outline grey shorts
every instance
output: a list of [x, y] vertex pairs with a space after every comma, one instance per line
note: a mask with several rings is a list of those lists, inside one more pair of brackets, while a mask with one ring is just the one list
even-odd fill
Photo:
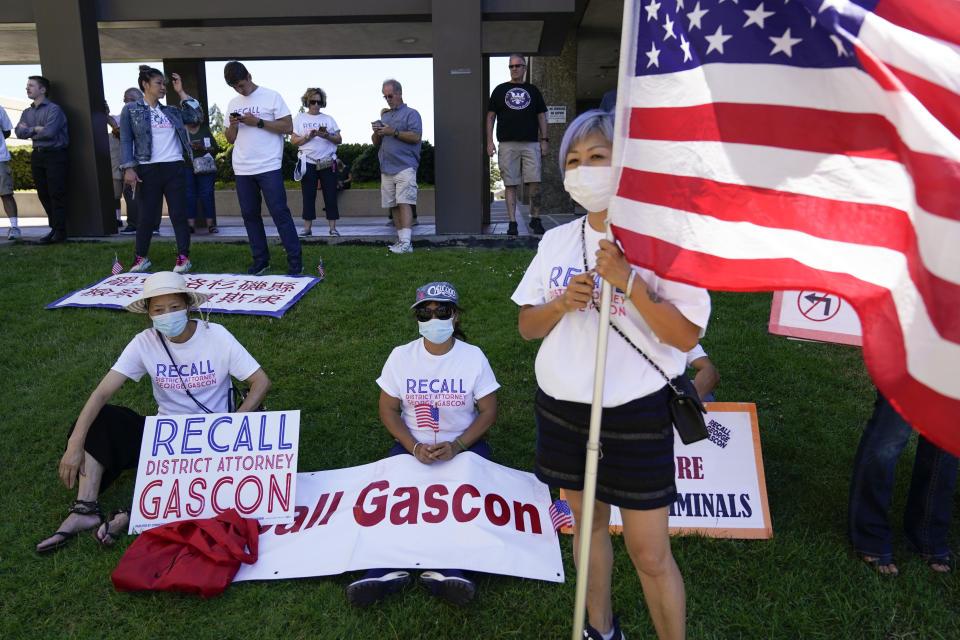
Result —
[[0, 196], [9, 195], [13, 193], [14, 189], [12, 174], [7, 161], [0, 162]]
[[498, 157], [498, 166], [505, 186], [515, 186], [521, 183], [539, 183], [541, 179], [541, 151], [539, 142], [508, 142], [500, 142]]

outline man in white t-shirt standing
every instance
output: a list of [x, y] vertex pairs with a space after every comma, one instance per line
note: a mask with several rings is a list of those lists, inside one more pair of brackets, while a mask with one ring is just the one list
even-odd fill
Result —
[[261, 197], [265, 200], [287, 254], [290, 275], [299, 275], [303, 272], [301, 246], [287, 201], [281, 170], [284, 136], [292, 132], [292, 115], [278, 92], [254, 84], [249, 73], [243, 64], [232, 60], [224, 66], [225, 81], [240, 95], [229, 102], [229, 125], [225, 132], [226, 140], [233, 145], [232, 161], [239, 204], [253, 255], [253, 264], [247, 273], [258, 275], [268, 270], [270, 256], [260, 209]]
[[3, 137], [0, 141], [0, 200], [2, 200], [4, 210], [10, 221], [10, 227], [7, 234], [7, 239], [13, 241], [21, 239], [21, 231], [18, 225], [18, 210], [13, 194], [14, 188], [12, 176], [9, 164], [11, 157], [5, 141], [13, 129], [13, 125], [4, 109], [0, 106], [0, 127]]

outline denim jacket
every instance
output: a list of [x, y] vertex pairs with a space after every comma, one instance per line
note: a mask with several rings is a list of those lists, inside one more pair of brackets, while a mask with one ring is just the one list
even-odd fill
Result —
[[[152, 152], [152, 133], [150, 115], [150, 108], [142, 99], [125, 104], [121, 112], [120, 121], [121, 169], [129, 168], [150, 160]], [[198, 101], [192, 98], [182, 102], [180, 108], [161, 104], [160, 108], [164, 115], [173, 123], [186, 160], [192, 161], [192, 153], [187, 132], [183, 124], [201, 123], [202, 117]]]

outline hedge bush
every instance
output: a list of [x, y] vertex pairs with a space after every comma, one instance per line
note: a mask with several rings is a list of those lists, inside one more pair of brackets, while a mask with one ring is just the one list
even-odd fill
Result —
[[7, 163], [11, 171], [15, 190], [20, 190], [35, 189], [30, 162], [32, 150], [32, 146], [16, 146], [8, 148], [11, 158]]

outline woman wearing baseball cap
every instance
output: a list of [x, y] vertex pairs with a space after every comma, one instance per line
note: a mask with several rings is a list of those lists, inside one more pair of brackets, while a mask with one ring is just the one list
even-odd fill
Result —
[[[150, 375], [159, 415], [229, 412], [231, 376], [250, 383], [250, 392], [236, 411], [257, 410], [270, 385], [270, 380], [257, 362], [222, 325], [188, 319], [188, 311], [204, 303], [209, 296], [188, 289], [183, 275], [172, 272], [157, 272], [146, 278], [141, 296], [126, 306], [127, 311], [148, 314], [152, 326], [134, 337], [88, 399], [68, 436], [66, 449], [59, 466], [59, 477], [67, 488], [78, 487], [78, 496], [56, 533], [38, 544], [36, 550], [44, 553], [65, 546], [80, 532], [97, 527], [96, 537], [102, 546], [110, 546], [129, 524], [129, 511], [116, 512], [105, 522], [97, 498], [123, 471], [137, 466], [145, 417], [128, 408], [107, 403], [128, 379], [137, 381], [145, 374]], [[199, 380], [198, 370], [202, 371], [203, 385]]]
[[[423, 465], [439, 465], [468, 450], [489, 460], [489, 444], [482, 438], [497, 418], [496, 390], [500, 387], [482, 350], [465, 342], [460, 322], [462, 312], [457, 291], [448, 282], [432, 282], [417, 289], [413, 308], [421, 338], [394, 348], [386, 362], [377, 383], [380, 387], [379, 416], [390, 435], [395, 439], [390, 455], [413, 455]], [[346, 588], [348, 599], [357, 606], [368, 606], [387, 594], [396, 592], [410, 582], [409, 571], [374, 568]], [[422, 571], [420, 581], [433, 594], [459, 605], [469, 603], [476, 594], [476, 585], [457, 569]], [[452, 381], [448, 387], [407, 392], [407, 379]]]

